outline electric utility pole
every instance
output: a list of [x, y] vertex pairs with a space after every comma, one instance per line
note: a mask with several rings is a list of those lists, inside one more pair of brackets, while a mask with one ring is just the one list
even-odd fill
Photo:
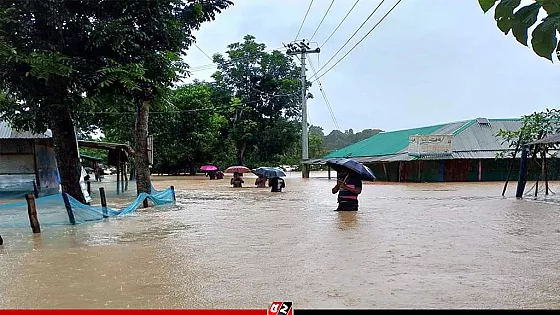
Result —
[[[307, 113], [307, 101], [306, 70], [305, 63], [307, 54], [320, 52], [320, 48], [311, 49], [308, 44], [303, 40], [299, 42], [293, 42], [287, 45], [287, 55], [296, 55], [300, 54], [301, 66], [301, 98], [302, 120], [302, 163], [309, 159], [308, 148], [308, 136]], [[309, 164], [302, 164], [302, 178], [309, 178]]]

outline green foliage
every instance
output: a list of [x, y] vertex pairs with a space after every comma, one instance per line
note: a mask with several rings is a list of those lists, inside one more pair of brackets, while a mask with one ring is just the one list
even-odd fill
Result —
[[[519, 8], [522, 0], [479, 0], [479, 4], [484, 12], [488, 12], [495, 4], [495, 10], [494, 17], [497, 23], [498, 28], [506, 35], [511, 31], [518, 42], [528, 47], [528, 29], [536, 24], [531, 35], [531, 45], [534, 52], [538, 55], [552, 61], [552, 53], [555, 51], [560, 60], [560, 41], [557, 40], [557, 34], [560, 29], [560, 0], [532, 0], [531, 4], [524, 5]], [[547, 14], [538, 24], [537, 21], [539, 12]]]
[[[511, 149], [519, 148], [528, 143], [539, 140], [551, 135], [560, 133], [560, 110], [556, 109], [547, 109], [543, 112], [537, 112], [522, 117], [523, 123], [521, 128], [517, 131], [501, 130], [497, 133], [497, 137], [501, 138], [504, 141], [501, 143], [507, 143]], [[540, 146], [545, 150], [559, 147], [555, 144], [554, 144]], [[498, 157], [504, 157], [508, 151], [498, 153]], [[533, 152], [529, 154], [532, 156]]]
[[266, 45], [255, 42], [255, 37], [246, 34], [243, 42], [232, 43], [228, 46], [227, 57], [218, 54], [214, 55], [214, 62], [218, 64], [218, 70], [213, 76], [218, 86], [228, 92], [233, 98], [232, 106], [227, 113], [230, 131], [229, 136], [236, 147], [237, 163], [245, 165], [245, 157], [249, 157], [248, 161], [279, 161], [281, 157], [295, 142], [299, 133], [297, 120], [301, 119], [299, 107], [300, 101], [299, 93], [301, 84], [299, 79], [300, 71], [290, 57], [279, 51], [266, 52]]
[[195, 1], [170, 0], [172, 1], [153, 0], [149, 1], [104, 1], [99, 4], [108, 14], [115, 14], [110, 21], [95, 29], [93, 36], [99, 49], [110, 52], [107, 65], [102, 71], [96, 94], [105, 94], [109, 93], [126, 96], [135, 104], [139, 104], [145, 101], [151, 101], [166, 94], [166, 89], [187, 75], [188, 66], [181, 58], [194, 41], [193, 31], [199, 29], [202, 23], [214, 20], [218, 13], [230, 6], [232, 2], [227, 0]]
[[[240, 163], [250, 167], [284, 165], [297, 165], [301, 162], [300, 71], [289, 56], [277, 51], [267, 52], [264, 45], [256, 42], [254, 37], [247, 35], [242, 43], [234, 43], [228, 46], [227, 56], [214, 55], [219, 70], [214, 74], [215, 83], [196, 82], [170, 90], [162, 88], [153, 102], [149, 119], [150, 133], [154, 138], [154, 172], [163, 173], [185, 172], [204, 164], [213, 164], [223, 168]], [[103, 77], [109, 83], [99, 88], [96, 109], [105, 112], [92, 119], [102, 125], [107, 141], [131, 143], [134, 139], [134, 118], [135, 104], [130, 97], [123, 97], [115, 93], [103, 93], [103, 89], [120, 89], [124, 95], [136, 93], [124, 88], [124, 80], [130, 80], [142, 86], [141, 77], [155, 82], [146, 72], [136, 71], [131, 62], [128, 67], [119, 64], [103, 70]], [[320, 158], [328, 152], [323, 142], [327, 142], [321, 127], [309, 126], [309, 158]], [[351, 129], [346, 133], [344, 146], [371, 136], [379, 130], [365, 130], [355, 135]]]

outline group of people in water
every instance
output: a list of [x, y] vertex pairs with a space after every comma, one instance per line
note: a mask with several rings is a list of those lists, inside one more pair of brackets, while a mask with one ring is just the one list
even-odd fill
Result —
[[[358, 197], [362, 190], [362, 182], [359, 175], [351, 171], [339, 170], [337, 173], [337, 184], [332, 189], [333, 194], [338, 194], [338, 206], [336, 211], [357, 211], [359, 206]], [[268, 180], [268, 187], [270, 187], [272, 192], [282, 192], [282, 189], [286, 187], [285, 182], [282, 178], [278, 177], [268, 178], [263, 175], [258, 175], [258, 176], [254, 183], [257, 188], [266, 188]], [[235, 173], [231, 179], [230, 184], [235, 188], [243, 187], [244, 181], [242, 173]], [[223, 179], [223, 173], [219, 171], [217, 172], [213, 172], [213, 175], [206, 174], [212, 179]]]
[[[271, 187], [271, 192], [281, 192], [284, 187], [285, 189], [285, 182], [282, 178], [278, 177], [274, 177], [269, 179], [263, 175], [259, 175], [255, 181], [255, 186], [258, 188], [266, 188], [266, 184], [268, 180], [268, 187]], [[235, 188], [240, 188], [244, 182], [243, 178], [241, 173], [235, 173], [229, 183]]]
[[224, 178], [224, 173], [222, 171], [218, 170], [216, 171], [208, 171], [205, 176], [210, 178], [210, 180], [216, 180], [216, 179], [220, 180]]

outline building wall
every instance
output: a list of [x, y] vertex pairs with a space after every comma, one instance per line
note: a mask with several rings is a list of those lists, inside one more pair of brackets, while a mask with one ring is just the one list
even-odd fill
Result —
[[53, 147], [44, 139], [0, 139], [0, 193], [28, 193], [33, 192], [33, 184], [35, 180], [41, 193], [48, 194], [58, 191], [58, 183], [56, 176], [57, 167]]
[[[483, 181], [506, 181], [509, 169], [512, 159], [484, 159], [480, 160], [476, 159], [456, 159], [454, 160], [421, 160], [402, 162], [380, 163], [365, 163], [371, 168], [378, 180], [382, 181], [421, 182], [458, 182]], [[547, 159], [548, 177], [549, 180], [560, 180], [560, 158]], [[528, 176], [528, 180], [536, 180], [540, 172], [540, 166], [535, 163], [531, 163]], [[519, 173], [520, 159], [516, 159], [513, 164], [510, 180], [517, 181]]]
[[6, 193], [17, 192], [33, 192], [33, 182], [35, 179], [35, 172], [33, 152], [33, 144], [32, 140], [20, 139], [0, 139], [0, 192]]

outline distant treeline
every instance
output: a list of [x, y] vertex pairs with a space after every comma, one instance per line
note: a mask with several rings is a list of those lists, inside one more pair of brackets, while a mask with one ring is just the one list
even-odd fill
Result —
[[310, 133], [319, 136], [323, 137], [323, 145], [326, 151], [331, 152], [345, 147], [371, 137], [382, 131], [383, 130], [377, 129], [365, 129], [359, 132], [354, 133], [353, 129], [349, 129], [344, 131], [336, 130], [331, 131], [328, 135], [324, 135], [324, 132], [322, 128], [318, 126], [310, 126]]

